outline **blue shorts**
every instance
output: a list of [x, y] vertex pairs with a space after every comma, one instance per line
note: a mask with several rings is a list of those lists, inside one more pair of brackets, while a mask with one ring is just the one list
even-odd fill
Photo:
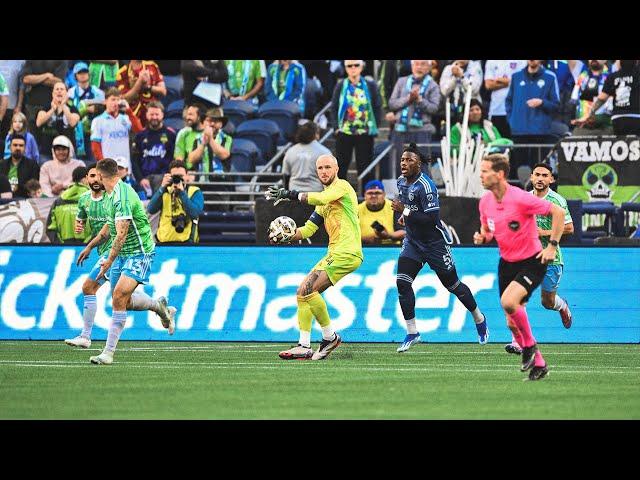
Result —
[[[102, 264], [106, 261], [108, 257], [108, 252], [98, 259], [96, 263], [92, 269], [89, 274], [89, 278], [95, 282], [100, 271]], [[109, 281], [110, 271], [107, 271], [103, 277], [96, 282], [101, 286], [107, 281]]]
[[422, 264], [428, 263], [431, 269], [436, 272], [448, 272], [455, 268], [455, 264], [450, 247], [444, 240], [438, 240], [424, 244], [411, 241], [405, 237], [401, 248], [400, 257], [408, 257]]
[[119, 256], [116, 258], [110, 270], [110, 276], [109, 281], [111, 282], [112, 288], [115, 288], [122, 274], [137, 281], [142, 284], [147, 284], [149, 280], [151, 265], [155, 255], [155, 251], [148, 254], [139, 254], [125, 257]]
[[560, 282], [563, 272], [563, 265], [548, 265], [547, 268], [546, 274], [541, 284], [541, 290], [548, 292], [555, 292], [559, 287]]

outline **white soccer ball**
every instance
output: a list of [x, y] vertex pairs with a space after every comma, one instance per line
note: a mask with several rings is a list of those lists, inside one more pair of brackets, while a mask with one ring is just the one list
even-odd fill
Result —
[[292, 237], [295, 235], [297, 227], [295, 222], [292, 218], [285, 216], [280, 216], [272, 221], [269, 228], [269, 238], [276, 243], [285, 243]]

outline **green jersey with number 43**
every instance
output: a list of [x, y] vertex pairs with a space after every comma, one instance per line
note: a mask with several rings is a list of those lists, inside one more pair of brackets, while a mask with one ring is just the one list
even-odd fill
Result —
[[[108, 216], [105, 210], [105, 205], [104, 201], [106, 194], [103, 192], [99, 198], [94, 198], [89, 190], [79, 197], [78, 206], [78, 211], [76, 218], [85, 222], [85, 230], [88, 226], [92, 238], [97, 235], [108, 220]], [[113, 237], [111, 235], [108, 240], [97, 247], [99, 256], [109, 252], [112, 244]]]
[[119, 180], [111, 194], [105, 194], [105, 210], [107, 215], [111, 238], [113, 240], [116, 236], [116, 221], [128, 219], [131, 221], [125, 241], [119, 255], [124, 257], [153, 252], [155, 248], [155, 244], [150, 224], [144, 207], [137, 194], [131, 186]]
[[[560, 195], [553, 190], [549, 189], [544, 199], [549, 201], [563, 208], [565, 212], [564, 225], [572, 222], [572, 218], [570, 214], [566, 200]], [[536, 220], [538, 228], [545, 230], [551, 230], [552, 226], [552, 214], [547, 215], [536, 215]], [[555, 259], [548, 265], [563, 265], [563, 260], [560, 246], [558, 246]], [[542, 236], [540, 238], [543, 248], [546, 248], [549, 242], [550, 236]], [[535, 189], [531, 193], [535, 195]]]

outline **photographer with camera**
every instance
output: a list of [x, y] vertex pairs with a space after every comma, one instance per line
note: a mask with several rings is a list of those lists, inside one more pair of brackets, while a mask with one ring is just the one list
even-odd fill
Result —
[[174, 160], [169, 164], [169, 172], [164, 175], [160, 188], [154, 194], [147, 207], [148, 213], [152, 214], [161, 210], [159, 225], [156, 235], [159, 243], [177, 242], [190, 243], [199, 243], [199, 237], [197, 225], [199, 216], [204, 212], [204, 197], [198, 186], [189, 185], [190, 180], [184, 161]]
[[404, 239], [405, 233], [404, 227], [398, 223], [400, 215], [392, 210], [392, 201], [385, 198], [384, 186], [380, 180], [371, 180], [365, 186], [365, 200], [359, 204], [358, 209], [361, 231], [362, 244], [398, 244]]

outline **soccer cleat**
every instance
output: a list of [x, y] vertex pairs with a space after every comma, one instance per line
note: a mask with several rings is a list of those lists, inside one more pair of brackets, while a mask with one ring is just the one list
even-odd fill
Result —
[[111, 365], [113, 362], [113, 352], [104, 351], [99, 355], [90, 357], [90, 362], [94, 364], [98, 364]]
[[64, 340], [65, 344], [75, 347], [88, 348], [91, 346], [91, 340], [87, 338], [80, 335], [79, 335], [74, 338], [70, 339], [66, 339]]
[[341, 341], [341, 337], [335, 332], [333, 340], [322, 340], [320, 347], [313, 355], [311, 359], [314, 360], [321, 360], [325, 359], [328, 355], [340, 345]]
[[166, 297], [162, 296], [157, 299], [157, 303], [160, 305], [159, 312], [156, 313], [159, 317], [164, 328], [169, 329], [171, 321], [170, 317], [170, 313], [168, 307], [168, 303]]
[[534, 366], [535, 358], [535, 354], [538, 349], [536, 343], [530, 347], [524, 347], [522, 350], [522, 362], [521, 371], [524, 372], [530, 370]]
[[489, 331], [488, 326], [485, 330], [485, 334], [483, 335], [478, 334], [479, 344], [484, 345], [488, 343], [489, 335]]
[[306, 360], [311, 358], [313, 354], [313, 350], [309, 347], [305, 347], [300, 344], [287, 350], [283, 351], [279, 353], [279, 358], [287, 360], [292, 360], [296, 359], [301, 360]]
[[173, 335], [175, 331], [175, 315], [177, 311], [177, 307], [169, 306], [168, 308], [169, 316], [169, 320], [168, 331], [169, 335]]
[[569, 308], [568, 302], [567, 302], [565, 298], [565, 307], [560, 310], [559, 312], [562, 320], [563, 326], [567, 329], [571, 328], [572, 322], [572, 314]]
[[522, 354], [522, 349], [517, 345], [513, 343], [509, 344], [508, 344], [504, 346], [506, 353], [520, 355]]
[[421, 342], [420, 333], [415, 333], [417, 334], [407, 334], [401, 346], [397, 348], [397, 352], [400, 353], [407, 351], [412, 345], [416, 344]]
[[539, 380], [543, 378], [548, 374], [549, 370], [546, 364], [542, 367], [534, 366], [529, 373], [528, 379], [531, 381]]

